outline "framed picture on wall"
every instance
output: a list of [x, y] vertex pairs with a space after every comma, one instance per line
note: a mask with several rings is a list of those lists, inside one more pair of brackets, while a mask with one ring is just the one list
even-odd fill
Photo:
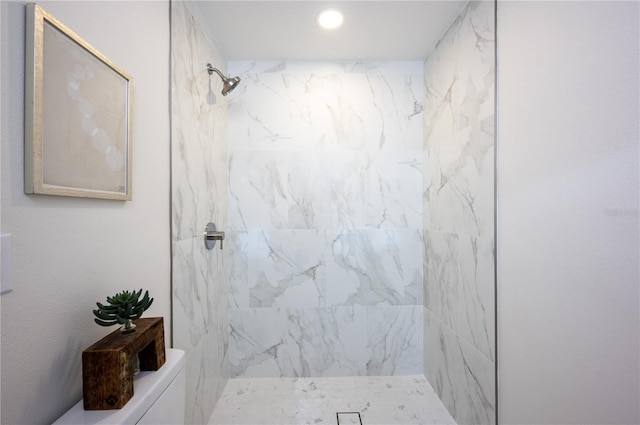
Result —
[[132, 200], [132, 178], [131, 103], [132, 77], [125, 72], [37, 4], [27, 4], [25, 112], [25, 193], [122, 200]]

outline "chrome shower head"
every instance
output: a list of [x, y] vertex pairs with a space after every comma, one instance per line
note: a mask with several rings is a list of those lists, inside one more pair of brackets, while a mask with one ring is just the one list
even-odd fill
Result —
[[207, 65], [207, 70], [210, 76], [214, 72], [219, 75], [223, 82], [223, 87], [221, 92], [224, 97], [235, 88], [240, 82], [240, 78], [236, 76], [236, 77], [229, 78], [222, 74], [218, 69], [213, 67], [209, 62]]
[[236, 76], [236, 77], [226, 79], [223, 79], [223, 85], [222, 94], [225, 96], [230, 92], [235, 89], [235, 87], [239, 84], [240, 80], [240, 78]]

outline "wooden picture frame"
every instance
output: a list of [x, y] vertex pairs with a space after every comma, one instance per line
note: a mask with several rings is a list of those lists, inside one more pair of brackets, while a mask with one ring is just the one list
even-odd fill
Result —
[[131, 103], [132, 77], [38, 5], [27, 3], [27, 16], [25, 88], [25, 193], [122, 200], [132, 200], [132, 180]]

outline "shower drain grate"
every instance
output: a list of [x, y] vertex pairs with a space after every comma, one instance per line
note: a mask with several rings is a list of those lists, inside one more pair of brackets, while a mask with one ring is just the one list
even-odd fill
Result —
[[361, 417], [359, 412], [337, 412], [336, 415], [337, 421], [337, 425], [349, 425], [347, 424], [363, 425], [362, 422]]

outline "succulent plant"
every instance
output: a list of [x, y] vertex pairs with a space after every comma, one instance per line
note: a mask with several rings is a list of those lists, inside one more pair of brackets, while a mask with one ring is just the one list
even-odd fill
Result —
[[108, 306], [97, 302], [98, 309], [92, 311], [96, 317], [94, 320], [98, 325], [105, 326], [111, 326], [117, 324], [124, 325], [123, 332], [132, 332], [135, 328], [131, 321], [141, 317], [142, 313], [150, 307], [154, 298], [149, 298], [149, 294], [147, 290], [141, 300], [142, 288], [138, 291], [123, 291], [111, 297], [107, 297]]

